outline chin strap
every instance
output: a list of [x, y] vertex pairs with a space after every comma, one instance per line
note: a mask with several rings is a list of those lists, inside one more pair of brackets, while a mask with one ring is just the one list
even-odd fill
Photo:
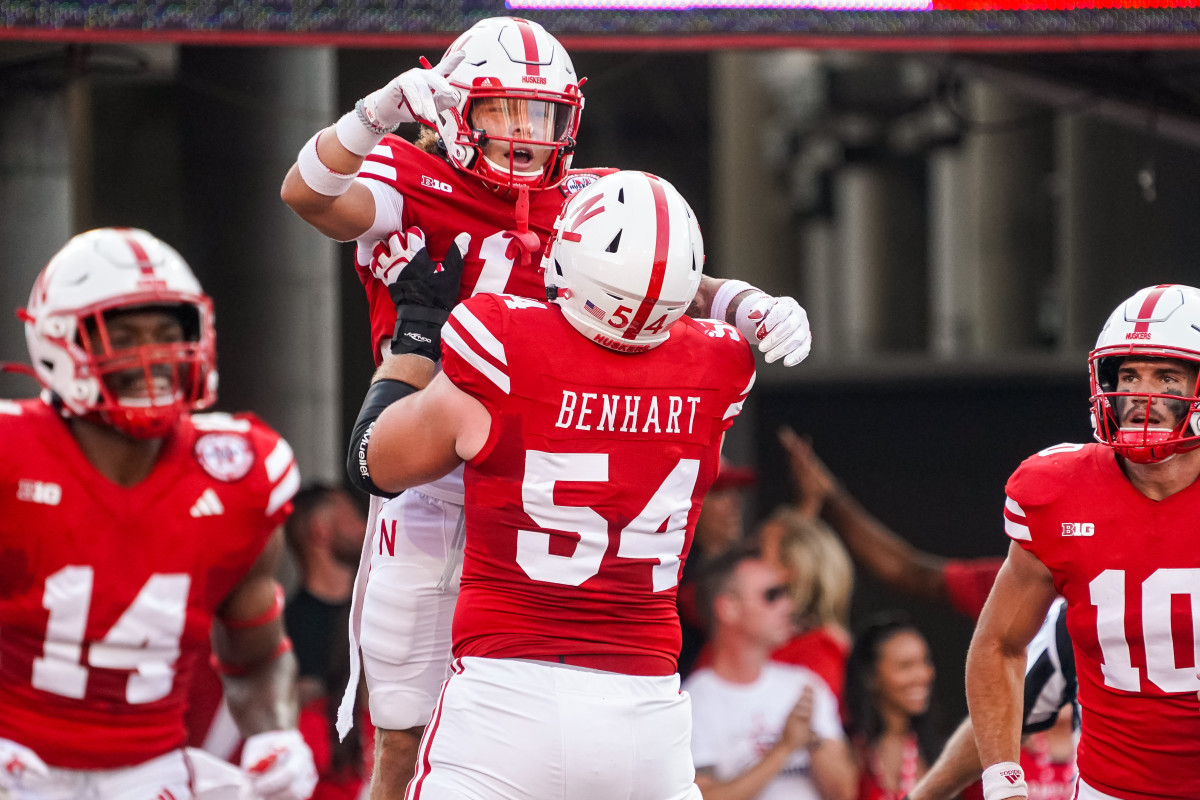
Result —
[[515, 208], [516, 229], [504, 232], [510, 239], [506, 253], [506, 257], [513, 260], [514, 264], [521, 267], [528, 267], [532, 262], [533, 254], [541, 251], [541, 242], [536, 233], [529, 230], [529, 188], [524, 185], [520, 185], [516, 187], [518, 192]]

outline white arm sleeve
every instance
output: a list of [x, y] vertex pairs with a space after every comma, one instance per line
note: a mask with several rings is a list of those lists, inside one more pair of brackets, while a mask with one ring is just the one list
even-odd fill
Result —
[[404, 197], [392, 187], [378, 180], [360, 178], [355, 180], [370, 190], [374, 198], [375, 218], [370, 227], [357, 237], [360, 255], [365, 249], [367, 261], [361, 261], [362, 255], [357, 256], [362, 264], [369, 263], [371, 251], [376, 241], [386, 238], [391, 233], [402, 230], [403, 222]]

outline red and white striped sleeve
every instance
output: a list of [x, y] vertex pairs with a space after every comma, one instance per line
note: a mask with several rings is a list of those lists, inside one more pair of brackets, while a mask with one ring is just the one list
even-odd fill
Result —
[[1015, 541], [1027, 542], [1032, 541], [1032, 537], [1025, 512], [1017, 502], [1010, 497], [1006, 496], [1004, 511], [1004, 529], [1006, 534]]
[[504, 307], [494, 295], [478, 295], [456, 306], [442, 330], [443, 368], [448, 378], [460, 389], [486, 402], [510, 394], [511, 381], [507, 356], [503, 340], [504, 326]]
[[292, 449], [285, 439], [278, 437], [274, 445], [264, 460], [264, 466], [270, 489], [265, 515], [277, 524], [286, 519], [291, 509], [290, 502], [298, 490], [301, 482], [300, 474]]

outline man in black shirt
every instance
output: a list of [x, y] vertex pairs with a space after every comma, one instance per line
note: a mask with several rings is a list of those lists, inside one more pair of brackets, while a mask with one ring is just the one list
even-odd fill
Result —
[[326, 682], [331, 670], [331, 657], [344, 659], [348, 612], [365, 529], [365, 517], [348, 492], [341, 488], [314, 483], [300, 490], [294, 499], [294, 510], [285, 527], [287, 543], [296, 561], [300, 576], [299, 589], [288, 599], [285, 611], [285, 626], [291, 638], [298, 663], [301, 706], [326, 692]]

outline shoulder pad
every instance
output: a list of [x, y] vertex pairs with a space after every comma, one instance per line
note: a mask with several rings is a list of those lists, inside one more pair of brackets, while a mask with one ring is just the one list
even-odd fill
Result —
[[448, 377], [461, 389], [477, 396], [486, 396], [495, 390], [507, 395], [511, 388], [507, 354], [504, 344], [504, 321], [511, 308], [525, 308], [540, 305], [537, 301], [506, 295], [478, 294], [455, 307], [442, 330], [443, 369]]
[[1076, 466], [1087, 457], [1087, 444], [1063, 443], [1043, 450], [1025, 460], [1010, 477], [1006, 485], [1006, 495], [1027, 511], [1033, 508], [1047, 504], [1061, 496], [1068, 486], [1065, 477], [1071, 474]]

